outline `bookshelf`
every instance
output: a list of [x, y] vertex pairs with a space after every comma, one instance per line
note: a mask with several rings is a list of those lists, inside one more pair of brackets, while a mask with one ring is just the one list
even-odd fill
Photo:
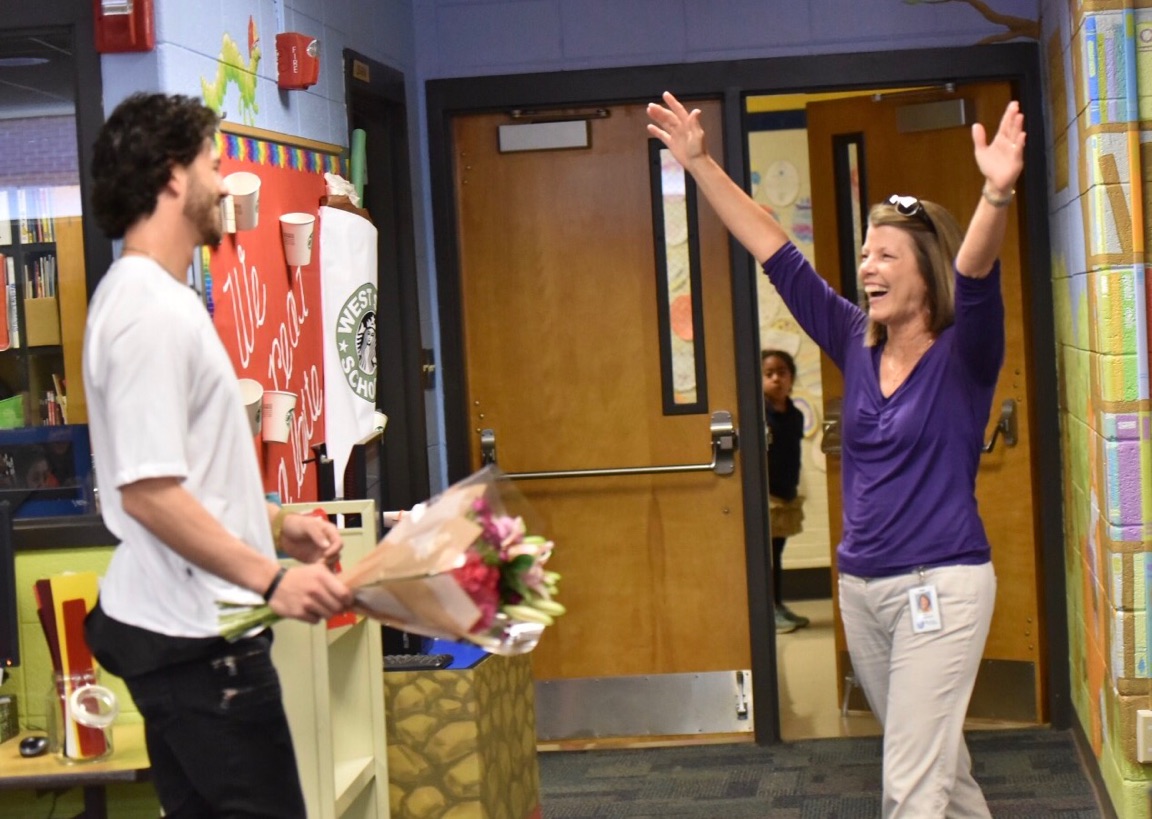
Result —
[[[386, 819], [390, 816], [383, 683], [382, 628], [376, 623], [359, 616], [354, 623], [334, 627], [287, 620], [275, 624], [272, 656], [278, 670], [309, 817], [316, 819]], [[289, 511], [307, 513], [319, 507], [329, 514], [360, 517], [361, 526], [341, 528], [343, 543], [342, 564], [352, 566], [377, 545], [373, 500], [347, 500], [285, 505]]]
[[57, 188], [29, 187], [0, 189], [0, 288], [4, 302], [0, 316], [0, 429], [47, 425], [86, 424], [87, 418], [81, 378], [81, 354], [87, 300], [81, 219], [78, 215], [78, 193], [73, 185]]

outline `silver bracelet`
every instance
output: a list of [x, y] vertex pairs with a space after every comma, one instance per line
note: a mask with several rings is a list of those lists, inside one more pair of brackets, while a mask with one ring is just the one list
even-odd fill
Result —
[[1011, 189], [1008, 194], [1001, 198], [998, 198], [990, 194], [986, 184], [982, 191], [982, 196], [988, 203], [995, 207], [1000, 208], [1005, 207], [1010, 204], [1015, 194], [1015, 190]]

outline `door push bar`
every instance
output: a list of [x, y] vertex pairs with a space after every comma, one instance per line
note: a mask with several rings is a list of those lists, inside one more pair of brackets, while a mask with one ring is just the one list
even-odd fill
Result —
[[[731, 414], [723, 410], [712, 412], [710, 428], [711, 434], [712, 462], [705, 464], [664, 465], [637, 467], [506, 473], [506, 477], [518, 480], [585, 477], [599, 477], [712, 471], [719, 476], [733, 475], [735, 453], [738, 448], [738, 435], [733, 426]], [[481, 430], [481, 460], [484, 465], [496, 464], [496, 444], [494, 430], [488, 428]]]
[[1013, 398], [1008, 398], [1003, 401], [1000, 417], [990, 439], [981, 447], [984, 453], [992, 452], [998, 437], [1003, 433], [1004, 444], [1009, 447], [1015, 446], [1018, 441], [1016, 413], [1017, 404]]

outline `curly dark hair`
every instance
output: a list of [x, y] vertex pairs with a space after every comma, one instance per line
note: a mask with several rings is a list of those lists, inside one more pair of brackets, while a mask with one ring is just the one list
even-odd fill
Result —
[[153, 213], [160, 192], [169, 180], [173, 167], [191, 165], [203, 148], [205, 138], [213, 137], [220, 123], [217, 114], [197, 99], [182, 95], [136, 93], [122, 101], [104, 124], [93, 146], [93, 210], [95, 220], [109, 239], [119, 239], [138, 220]]

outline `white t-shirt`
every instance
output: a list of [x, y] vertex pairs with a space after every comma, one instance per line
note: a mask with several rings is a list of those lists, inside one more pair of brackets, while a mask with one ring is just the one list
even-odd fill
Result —
[[205, 637], [218, 634], [218, 600], [260, 601], [259, 596], [196, 567], [169, 548], [123, 510], [120, 488], [145, 478], [174, 477], [230, 532], [265, 555], [275, 556], [257, 459], [234, 368], [205, 308], [193, 290], [172, 278], [161, 266], [148, 258], [129, 256], [115, 262], [100, 283], [90, 304], [85, 338], [83, 368], [92, 444], [103, 517], [108, 529], [121, 540], [101, 584], [101, 608], [113, 619], [170, 636]]

